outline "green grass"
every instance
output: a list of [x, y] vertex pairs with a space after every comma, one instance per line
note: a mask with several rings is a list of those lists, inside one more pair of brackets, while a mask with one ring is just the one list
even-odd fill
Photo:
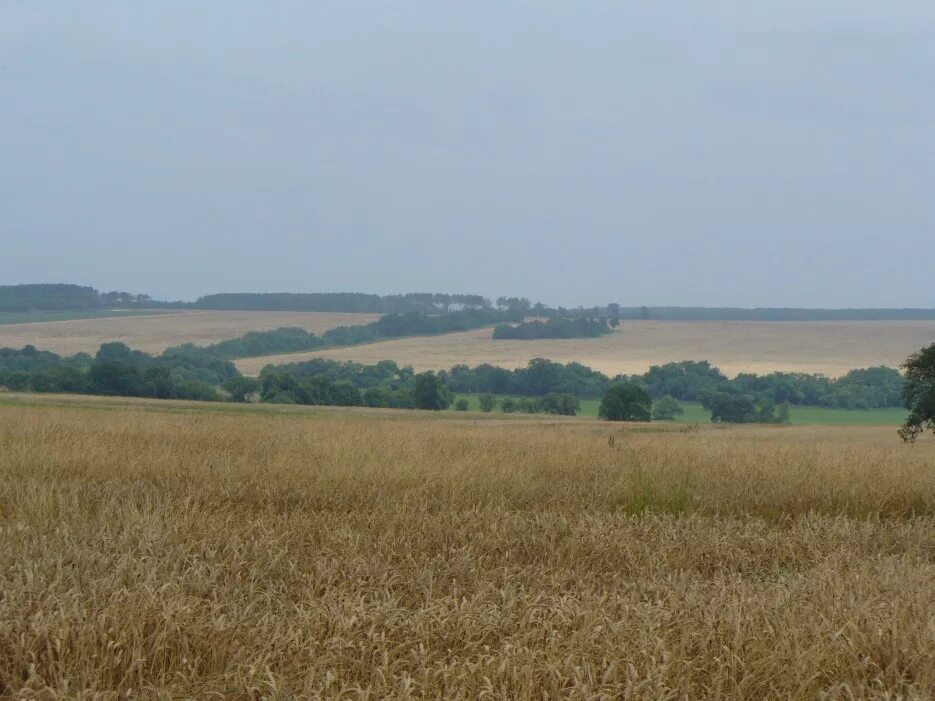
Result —
[[[797, 425], [899, 425], [905, 420], [907, 412], [903, 409], [894, 408], [867, 410], [848, 410], [809, 406], [807, 407], [790, 407], [790, 423]], [[680, 402], [685, 413], [676, 420], [681, 423], [709, 423], [710, 413], [697, 402]], [[590, 417], [597, 417], [600, 399], [583, 399], [577, 416]], [[470, 411], [480, 411], [478, 394], [457, 394], [456, 398], [466, 398], [469, 402]], [[498, 405], [493, 413], [500, 413], [499, 401], [507, 395], [497, 395]], [[512, 396], [514, 400], [520, 397]]]
[[132, 317], [159, 314], [174, 313], [179, 310], [148, 309], [144, 310], [96, 310], [74, 311], [43, 311], [21, 312], [0, 312], [0, 325], [37, 322], [62, 321], [116, 317]]

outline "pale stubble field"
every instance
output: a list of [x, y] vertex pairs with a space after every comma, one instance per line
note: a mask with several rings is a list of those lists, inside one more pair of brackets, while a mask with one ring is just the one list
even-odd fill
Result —
[[338, 326], [365, 324], [377, 319], [379, 315], [310, 312], [194, 311], [171, 311], [165, 314], [40, 322], [0, 325], [0, 347], [21, 348], [27, 344], [63, 355], [69, 355], [80, 352], [95, 353], [102, 343], [120, 341], [135, 349], [151, 353], [160, 353], [167, 347], [188, 343], [206, 345], [241, 336], [250, 331], [264, 331], [286, 326], [300, 327], [317, 334]]
[[290, 409], [281, 413], [170, 402], [28, 398], [20, 405], [10, 396], [0, 411], [0, 696], [28, 698], [557, 698], [931, 698], [935, 689], [935, 438], [905, 447], [890, 428], [734, 428], [610, 425], [591, 421], [487, 420], [471, 415]]
[[524, 341], [492, 339], [490, 328], [438, 336], [400, 339], [371, 344], [306, 353], [243, 359], [236, 363], [244, 374], [257, 374], [268, 363], [294, 362], [316, 356], [371, 364], [387, 358], [420, 371], [449, 369], [462, 362], [472, 366], [483, 363], [512, 368], [525, 366], [531, 358], [542, 357], [558, 362], [578, 362], [608, 375], [645, 373], [652, 365], [685, 360], [708, 360], [730, 377], [742, 372], [767, 373], [777, 371], [820, 373], [836, 378], [852, 369], [884, 365], [896, 367], [920, 347], [935, 341], [935, 322], [922, 321], [854, 322], [689, 322], [625, 321], [621, 331], [598, 338]]

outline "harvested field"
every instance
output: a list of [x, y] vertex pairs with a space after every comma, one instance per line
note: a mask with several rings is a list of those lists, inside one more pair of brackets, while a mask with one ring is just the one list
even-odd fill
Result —
[[562, 362], [576, 361], [610, 375], [644, 373], [651, 365], [684, 360], [709, 360], [729, 376], [744, 372], [768, 373], [774, 371], [822, 373], [835, 378], [852, 369], [882, 365], [896, 367], [922, 346], [935, 341], [935, 321], [841, 322], [688, 322], [626, 321], [619, 332], [593, 339], [546, 340], [491, 340], [491, 329], [429, 337], [410, 338], [318, 352], [245, 359], [236, 363], [245, 374], [257, 374], [265, 364], [291, 362], [312, 357], [323, 357], [369, 363], [390, 359], [421, 371], [448, 369], [459, 363], [473, 365], [488, 363], [504, 367], [520, 367], [536, 356]]
[[891, 429], [741, 428], [682, 431], [653, 426], [622, 427], [580, 420], [476, 422], [413, 412], [226, 414], [214, 407], [137, 401], [117, 411], [100, 404], [67, 408], [0, 406], [0, 695], [21, 698], [635, 698], [932, 698], [935, 687], [935, 439], [904, 447]]
[[163, 314], [0, 325], [0, 347], [22, 347], [30, 343], [40, 349], [68, 355], [80, 352], [94, 353], [103, 342], [120, 341], [135, 349], [157, 354], [168, 347], [188, 343], [203, 345], [241, 336], [250, 331], [263, 331], [285, 326], [297, 326], [317, 334], [337, 326], [369, 323], [377, 319], [378, 315], [309, 312], [198, 311], [169, 311]]

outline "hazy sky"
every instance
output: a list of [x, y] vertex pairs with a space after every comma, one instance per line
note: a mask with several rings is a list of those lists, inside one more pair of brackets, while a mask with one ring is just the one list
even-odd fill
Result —
[[0, 0], [0, 283], [66, 281], [183, 300], [214, 291], [451, 291], [525, 295], [558, 304], [797, 306], [935, 306], [935, 3], [930, 1], [808, 0], [702, 2], [396, 2], [68, 1]]

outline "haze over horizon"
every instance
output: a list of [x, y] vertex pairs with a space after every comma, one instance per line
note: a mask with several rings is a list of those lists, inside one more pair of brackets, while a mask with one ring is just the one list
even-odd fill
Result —
[[520, 295], [564, 306], [600, 304], [765, 307], [935, 307], [931, 276], [935, 266], [935, 101], [935, 5], [917, 0], [890, 6], [866, 1], [726, 3], [695, 8], [673, 3], [473, 3], [469, 5], [203, 2], [43, 4], [15, 0], [0, 5], [0, 236], [0, 283], [69, 282], [181, 300], [219, 291], [467, 292]]

